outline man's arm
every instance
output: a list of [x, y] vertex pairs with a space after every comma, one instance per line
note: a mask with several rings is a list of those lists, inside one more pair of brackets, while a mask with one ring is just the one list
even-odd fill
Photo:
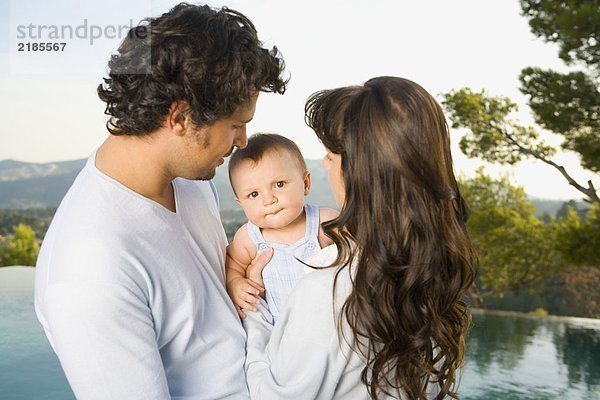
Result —
[[51, 284], [47, 287], [43, 307], [47, 334], [76, 397], [81, 400], [141, 399], [170, 399], [169, 391], [163, 365], [158, 349], [151, 311], [141, 290], [117, 284], [89, 282], [68, 282]]

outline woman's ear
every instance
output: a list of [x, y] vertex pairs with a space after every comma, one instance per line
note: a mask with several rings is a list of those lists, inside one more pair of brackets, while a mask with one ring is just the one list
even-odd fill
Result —
[[304, 175], [304, 194], [305, 196], [309, 194], [310, 192], [311, 181], [311, 177], [310, 172], [306, 171]]
[[172, 103], [170, 107], [166, 118], [165, 125], [168, 129], [178, 136], [183, 136], [191, 124], [191, 118], [189, 115], [189, 106], [187, 102], [183, 101], [178, 101]]

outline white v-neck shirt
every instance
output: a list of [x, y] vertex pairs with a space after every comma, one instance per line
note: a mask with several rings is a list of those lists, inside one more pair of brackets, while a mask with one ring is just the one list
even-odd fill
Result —
[[248, 391], [244, 375], [245, 333], [225, 288], [224, 263], [227, 240], [221, 224], [215, 188], [211, 182], [174, 179], [173, 184], [176, 201], [176, 212], [172, 212], [122, 185], [96, 169], [94, 153], [75, 181], [59, 207], [43, 242], [36, 268], [35, 293], [36, 313], [78, 399], [129, 399], [248, 399]]

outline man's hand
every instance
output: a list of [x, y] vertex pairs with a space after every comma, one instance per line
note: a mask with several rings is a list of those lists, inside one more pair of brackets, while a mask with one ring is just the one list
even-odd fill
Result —
[[264, 284], [262, 278], [262, 272], [264, 268], [270, 261], [274, 253], [274, 248], [268, 247], [254, 258], [250, 264], [246, 269], [246, 277], [264, 288]]

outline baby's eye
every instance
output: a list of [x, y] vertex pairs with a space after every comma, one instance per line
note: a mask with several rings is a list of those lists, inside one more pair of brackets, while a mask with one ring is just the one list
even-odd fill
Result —
[[285, 186], [285, 182], [283, 181], [278, 181], [275, 186], [278, 188], [283, 188]]
[[248, 196], [250, 198], [256, 198], [258, 196], [258, 192], [256, 191], [251, 192]]

